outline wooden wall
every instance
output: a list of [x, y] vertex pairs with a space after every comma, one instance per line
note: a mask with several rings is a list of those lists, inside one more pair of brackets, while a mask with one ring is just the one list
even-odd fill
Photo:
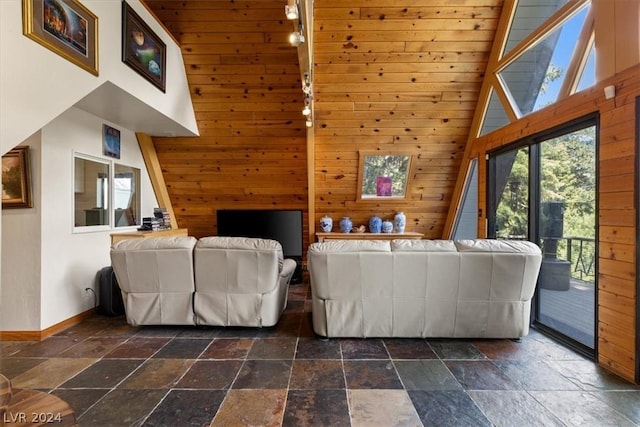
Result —
[[[636, 226], [638, 215], [636, 204], [637, 178], [636, 173], [637, 153], [636, 128], [639, 118], [636, 109], [636, 98], [640, 96], [640, 65], [628, 69], [588, 90], [579, 93], [475, 141], [470, 149], [470, 158], [479, 158], [479, 207], [486, 207], [486, 164], [483, 160], [486, 152], [593, 112], [599, 112], [598, 187], [599, 219], [598, 230], [599, 245], [598, 264], [598, 363], [630, 381], [639, 381], [637, 353], [638, 342], [637, 319], [637, 298], [636, 257], [638, 233]], [[612, 84], [616, 86], [616, 98], [605, 100], [603, 88]], [[486, 236], [486, 217], [481, 217], [478, 224], [482, 234]]]
[[[437, 6], [431, 0], [414, 0], [401, 6], [394, 2], [315, 0], [314, 4], [315, 182], [315, 222], [326, 213], [334, 218], [334, 225], [343, 216], [350, 216], [355, 225], [366, 224], [373, 214], [391, 219], [397, 210], [407, 214], [407, 231], [423, 232], [428, 239], [441, 237], [488, 58], [501, 10], [502, 0], [464, 0]], [[359, 150], [399, 150], [415, 156], [414, 176], [406, 200], [378, 202], [356, 200]]]
[[288, 42], [288, 35], [293, 29], [293, 24], [285, 19], [283, 0], [170, 1], [146, 0], [147, 4], [181, 46], [200, 135], [195, 138], [153, 138], [164, 177], [179, 226], [189, 229], [190, 234], [198, 237], [217, 234], [216, 213], [218, 209], [242, 208], [253, 209], [303, 209], [307, 223], [307, 197], [306, 128], [302, 114], [303, 98], [297, 52]]

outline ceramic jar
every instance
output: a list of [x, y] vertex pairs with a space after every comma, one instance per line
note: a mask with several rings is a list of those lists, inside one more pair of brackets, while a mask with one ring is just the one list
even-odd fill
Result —
[[332, 231], [333, 225], [333, 221], [331, 217], [327, 215], [324, 215], [320, 220], [320, 227], [322, 231], [323, 232], [327, 233]]
[[389, 220], [386, 220], [382, 222], [382, 232], [385, 233], [392, 233], [393, 231], [394, 225], [392, 224], [394, 223]]
[[404, 233], [406, 225], [406, 217], [404, 213], [403, 212], [399, 212], [395, 215], [394, 219], [394, 223], [395, 229], [397, 233]]
[[340, 220], [339, 224], [340, 232], [345, 233], [350, 233], [353, 227], [352, 221], [351, 221], [349, 217], [344, 217]]
[[379, 216], [374, 216], [370, 219], [369, 224], [369, 231], [372, 233], [380, 233], [382, 230], [382, 220]]

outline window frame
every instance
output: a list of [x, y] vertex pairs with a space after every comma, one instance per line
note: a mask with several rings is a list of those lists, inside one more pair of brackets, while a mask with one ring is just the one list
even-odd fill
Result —
[[[115, 170], [117, 166], [138, 170], [138, 181], [140, 181], [142, 176], [142, 172], [140, 168], [122, 163], [115, 160], [107, 159], [74, 151], [72, 154], [72, 176], [71, 187], [72, 233], [81, 233], [105, 231], [122, 231], [136, 227], [141, 226], [141, 182], [137, 182], [134, 194], [136, 201], [136, 211], [134, 217], [134, 224], [125, 226], [118, 227], [115, 223], [115, 180], [116, 174]], [[99, 164], [106, 165], [108, 169], [107, 175], [107, 189], [108, 189], [106, 213], [107, 223], [98, 225], [76, 225], [76, 195], [78, 187], [77, 176], [77, 159], [85, 161], [90, 161]], [[83, 187], [89, 184], [83, 177]]]
[[[399, 200], [407, 200], [410, 186], [414, 173], [413, 168], [415, 163], [413, 154], [402, 150], [359, 150], [358, 155], [359, 159], [356, 201], [367, 203], [369, 202], [380, 203], [387, 201], [395, 202]], [[407, 167], [406, 178], [403, 195], [379, 196], [371, 196], [363, 195], [363, 187], [365, 172], [365, 166], [366, 158], [370, 156], [402, 156], [407, 157], [408, 162]]]

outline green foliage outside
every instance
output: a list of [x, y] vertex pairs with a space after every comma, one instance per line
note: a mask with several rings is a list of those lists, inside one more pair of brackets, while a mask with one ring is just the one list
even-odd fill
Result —
[[[541, 189], [540, 202], [562, 202], [564, 206], [563, 238], [560, 242], [558, 255], [564, 258], [568, 256], [567, 238], [580, 238], [573, 239], [571, 260], [575, 270], [585, 274], [581, 277], [591, 281], [593, 272], [588, 269], [595, 252], [595, 218], [596, 214], [595, 191], [596, 172], [595, 151], [595, 126], [545, 141], [541, 143]], [[498, 205], [496, 215], [496, 230], [498, 238], [526, 238], [528, 234], [528, 147], [519, 150], [514, 160]]]

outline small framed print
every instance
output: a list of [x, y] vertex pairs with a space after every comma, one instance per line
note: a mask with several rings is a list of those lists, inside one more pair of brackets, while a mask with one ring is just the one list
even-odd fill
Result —
[[2, 157], [2, 209], [13, 208], [32, 208], [31, 172], [30, 174], [29, 146], [23, 146], [12, 149]]
[[103, 127], [103, 154], [106, 156], [117, 159], [120, 159], [121, 142], [120, 141], [120, 130], [114, 128], [108, 125], [104, 124]]

